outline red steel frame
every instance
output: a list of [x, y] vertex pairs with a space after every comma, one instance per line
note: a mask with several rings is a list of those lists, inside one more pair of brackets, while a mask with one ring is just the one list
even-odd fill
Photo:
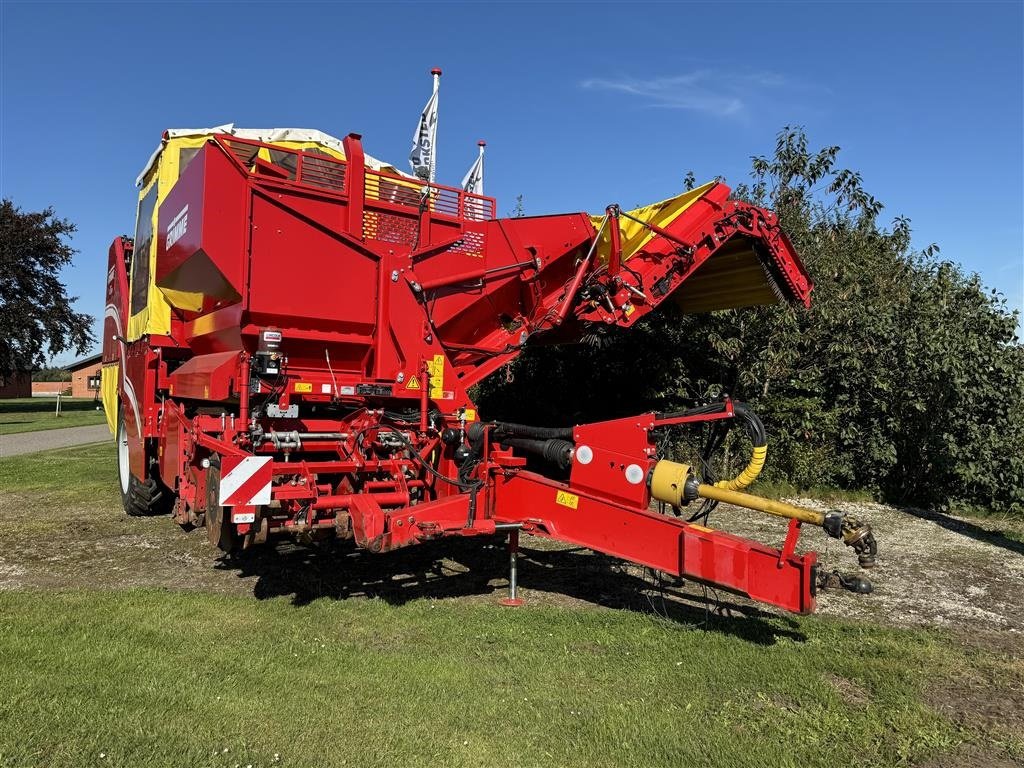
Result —
[[[814, 610], [815, 554], [795, 555], [799, 527], [791, 526], [782, 551], [652, 511], [647, 479], [658, 459], [652, 433], [679, 424], [733, 417], [730, 403], [717, 414], [663, 418], [652, 414], [574, 427], [571, 442], [595, 457], [584, 463], [575, 449], [567, 480], [538, 473], [516, 449], [495, 444], [491, 427], [477, 428], [483, 443], [467, 448], [478, 414], [467, 390], [517, 356], [534, 333], [572, 342], [594, 325], [628, 327], [659, 305], [723, 245], [742, 239], [758, 244], [788, 299], [807, 304], [812, 283], [772, 212], [729, 199], [729, 189], [719, 183], [674, 222], [651, 230], [656, 237], [624, 269], [617, 243], [617, 207], [609, 208], [613, 248], [608, 264], [599, 263], [594, 250], [597, 231], [583, 213], [516, 219], [494, 219], [494, 199], [365, 168], [360, 136], [345, 138], [346, 161], [225, 136], [214, 136], [187, 167], [159, 210], [156, 281], [174, 305], [170, 334], [124, 340], [132, 243], [121, 237], [110, 246], [103, 362], [120, 364], [119, 392], [134, 477], [158, 479], [175, 497], [174, 518], [185, 525], [211, 519], [207, 492], [211, 463], [223, 457], [268, 456], [274, 481], [270, 506], [231, 508], [227, 523], [241, 544], [257, 543], [276, 533], [349, 536], [366, 549], [379, 553], [443, 536], [489, 535], [509, 529], [577, 544], [672, 574], [713, 584], [798, 613]], [[279, 328], [283, 338], [277, 375], [261, 374], [260, 332]], [[169, 240], [168, 225], [187, 206], [187, 231]], [[256, 155], [264, 147], [273, 151], [271, 163]]]

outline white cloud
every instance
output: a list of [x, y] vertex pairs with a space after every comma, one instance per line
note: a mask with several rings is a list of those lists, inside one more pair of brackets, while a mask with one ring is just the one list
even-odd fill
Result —
[[707, 69], [703, 69], [680, 75], [642, 79], [629, 77], [587, 79], [580, 84], [586, 89], [612, 91], [636, 97], [644, 101], [646, 106], [694, 111], [721, 117], [731, 117], [743, 115], [751, 99], [765, 91], [787, 87], [791, 84], [782, 76], [772, 72], [730, 73]]

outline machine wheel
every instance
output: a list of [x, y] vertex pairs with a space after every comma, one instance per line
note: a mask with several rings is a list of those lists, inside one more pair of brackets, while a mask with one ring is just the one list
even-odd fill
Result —
[[174, 494], [155, 478], [151, 476], [141, 481], [132, 474], [129, 467], [128, 438], [122, 410], [118, 418], [117, 442], [118, 460], [118, 473], [122, 502], [125, 512], [130, 516], [148, 516], [168, 513], [173, 505]]
[[238, 548], [241, 543], [241, 539], [224, 513], [224, 508], [218, 503], [221, 472], [219, 458], [214, 458], [206, 472], [206, 500], [205, 523], [208, 539], [211, 545], [227, 553], [231, 552]]

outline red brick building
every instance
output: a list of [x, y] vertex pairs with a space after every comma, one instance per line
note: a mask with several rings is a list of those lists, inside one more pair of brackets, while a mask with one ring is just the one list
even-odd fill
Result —
[[16, 373], [9, 376], [0, 376], [0, 398], [18, 398], [29, 397], [32, 393], [31, 373], [25, 372], [23, 373]]
[[101, 363], [102, 354], [98, 353], [70, 364], [66, 369], [70, 372], [72, 397], [79, 398], [98, 398], [100, 393]]
[[59, 393], [63, 395], [78, 398], [99, 398], [100, 385], [101, 354], [96, 354], [75, 362], [65, 367], [67, 374], [62, 381], [40, 382], [31, 382], [31, 396], [55, 396]]
[[33, 397], [46, 396], [56, 396], [58, 393], [64, 396], [70, 396], [71, 392], [71, 384], [66, 380], [62, 382], [45, 382], [33, 381], [31, 385], [31, 393]]

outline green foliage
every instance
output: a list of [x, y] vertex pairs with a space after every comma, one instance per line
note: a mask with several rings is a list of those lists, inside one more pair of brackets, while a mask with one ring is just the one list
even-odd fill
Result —
[[72, 307], [75, 297], [68, 297], [66, 287], [59, 279], [60, 270], [70, 263], [75, 251], [66, 241], [75, 231], [74, 223], [56, 217], [53, 210], [48, 208], [40, 212], [23, 212], [8, 199], [0, 201], [0, 329], [0, 380], [18, 371], [30, 371], [43, 366], [45, 358], [70, 350], [83, 355], [94, 342], [90, 316], [75, 312]]
[[556, 423], [609, 418], [647, 408], [674, 408], [727, 393], [750, 403], [765, 421], [771, 439], [766, 479], [802, 487], [825, 486], [867, 490], [889, 500], [941, 507], [960, 502], [1024, 516], [1024, 349], [1015, 335], [1017, 319], [1000, 296], [955, 264], [938, 258], [938, 247], [913, 250], [909, 220], [897, 217], [888, 228], [878, 222], [883, 206], [863, 189], [859, 173], [837, 166], [839, 147], [811, 151], [801, 129], [786, 128], [780, 133], [773, 157], [754, 157], [751, 182], [737, 186], [734, 196], [775, 209], [815, 281], [812, 308], [759, 307], [692, 316], [661, 310], [635, 331], [608, 339], [601, 348], [534, 349], [510, 366], [511, 384], [499, 376], [483, 388], [481, 403], [486, 415]]
[[64, 368], [56, 367], [45, 367], [33, 374], [32, 380], [36, 382], [59, 382], [70, 381], [71, 377], [70, 372]]

